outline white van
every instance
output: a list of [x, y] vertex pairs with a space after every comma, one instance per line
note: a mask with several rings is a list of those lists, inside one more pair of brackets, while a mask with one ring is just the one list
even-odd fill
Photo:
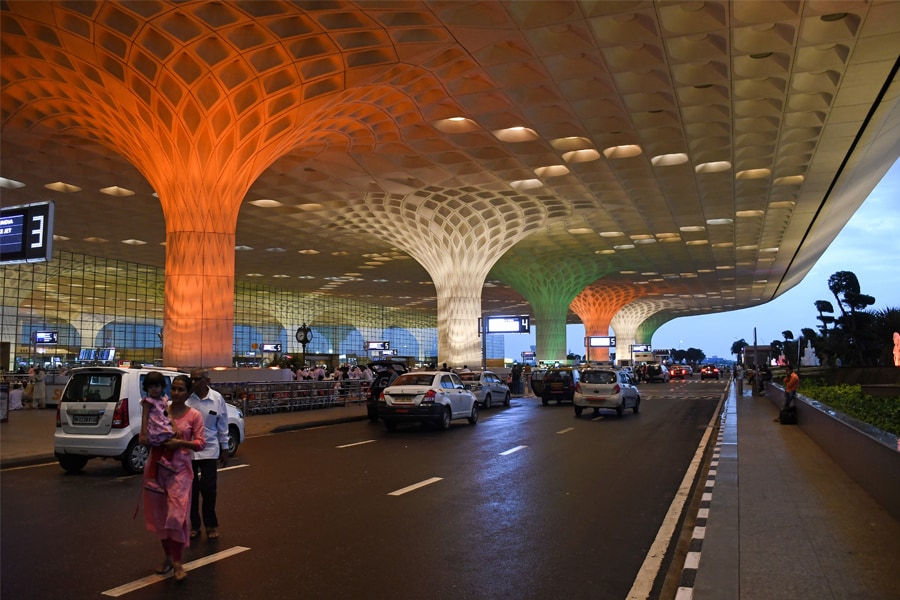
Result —
[[[142, 412], [140, 401], [144, 394], [143, 381], [148, 372], [157, 371], [163, 374], [166, 383], [164, 393], [169, 395], [169, 387], [173, 378], [184, 373], [168, 369], [150, 368], [84, 367], [73, 369], [58, 405], [54, 441], [54, 452], [62, 468], [68, 472], [79, 472], [91, 458], [99, 457], [119, 459], [126, 472], [133, 474], [142, 472], [148, 455], [148, 448], [139, 444], [138, 438], [141, 428]], [[244, 438], [244, 421], [242, 411], [227, 403], [229, 431], [228, 452], [233, 457]]]

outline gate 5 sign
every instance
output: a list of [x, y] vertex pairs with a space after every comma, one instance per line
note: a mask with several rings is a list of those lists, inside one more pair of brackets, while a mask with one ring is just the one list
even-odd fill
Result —
[[53, 222], [54, 206], [52, 202], [0, 208], [0, 262], [5, 264], [48, 261], [52, 253]]

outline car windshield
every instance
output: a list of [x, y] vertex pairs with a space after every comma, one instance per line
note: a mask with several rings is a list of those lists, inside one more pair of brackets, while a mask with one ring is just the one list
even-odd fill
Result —
[[464, 382], [475, 382], [479, 381], [479, 377], [477, 373], [471, 372], [468, 373], [464, 372], [458, 374], [459, 378]]
[[597, 384], [613, 384], [617, 382], [616, 373], [609, 371], [587, 371], [582, 374], [582, 380], [584, 383]]
[[399, 376], [391, 386], [411, 385], [420, 386], [431, 386], [434, 381], [434, 374], [409, 373]]
[[549, 371], [545, 377], [546, 380], [554, 380], [558, 381], [563, 380], [567, 380], [571, 379], [571, 374], [567, 371]]
[[117, 373], [92, 374], [87, 373], [79, 373], [72, 376], [67, 385], [65, 395], [65, 402], [109, 402], [118, 400], [118, 393], [121, 382], [121, 374]]

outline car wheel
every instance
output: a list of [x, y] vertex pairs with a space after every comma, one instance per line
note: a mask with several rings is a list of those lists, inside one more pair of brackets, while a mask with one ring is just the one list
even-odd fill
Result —
[[77, 473], [81, 471], [88, 461], [87, 457], [74, 455], [64, 455], [57, 458], [62, 469], [69, 473]]
[[479, 416], [478, 407], [478, 403], [473, 401], [470, 417], [468, 418], [468, 422], [473, 425], [477, 424]]
[[574, 405], [574, 410], [576, 417], [580, 417], [583, 411], [583, 407], [582, 406]]
[[622, 417], [624, 412], [624, 399], [620, 404], [616, 406], [615, 411], [618, 417]]
[[397, 425], [396, 421], [388, 419], [385, 419], [384, 422], [385, 427], [387, 431], [392, 432], [396, 430], [397, 429]]
[[638, 397], [635, 402], [634, 406], [633, 407], [633, 414], [638, 414], [639, 412], [640, 401], [640, 397]]
[[451, 409], [448, 407], [444, 407], [438, 422], [439, 426], [441, 430], [449, 430], [452, 415], [451, 414]]
[[121, 460], [123, 468], [128, 474], [137, 474], [142, 472], [149, 454], [149, 448], [140, 444], [136, 435], [129, 444]]
[[492, 407], [492, 402], [491, 395], [487, 394], [485, 397], [483, 404], [484, 408], [488, 409]]
[[238, 427], [235, 425], [230, 425], [228, 431], [228, 445], [227, 449], [229, 457], [233, 457], [236, 455], [240, 442], [240, 433]]
[[509, 391], [505, 395], [503, 404], [505, 407], [509, 407], [511, 398]]

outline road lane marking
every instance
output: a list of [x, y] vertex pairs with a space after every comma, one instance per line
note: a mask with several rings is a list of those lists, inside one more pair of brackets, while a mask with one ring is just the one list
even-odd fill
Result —
[[220, 468], [218, 470], [219, 473], [230, 470], [244, 468], [251, 466], [248, 464], [239, 464], [241, 465], [237, 465]]
[[590, 420], [594, 421], [597, 421], [604, 420], [605, 416], [603, 415], [599, 415], [599, 416], [594, 417]]
[[524, 449], [528, 447], [524, 445], [520, 445], [500, 453], [500, 456], [506, 456], [516, 452]]
[[375, 442], [377, 440], [366, 440], [364, 441], [363, 441], [347, 444], [336, 446], [336, 448], [345, 448], [362, 445]]
[[426, 480], [392, 492], [387, 495], [392, 496], [399, 496], [418, 489], [431, 484], [435, 483], [442, 480], [444, 478], [437, 477], [433, 477]]
[[569, 427], [562, 430], [555, 432], [558, 434], [564, 434], [572, 431], [576, 428], [572, 427]]
[[[102, 592], [102, 595], [113, 597], [118, 597], [172, 577], [173, 573], [171, 571], [165, 575], [155, 574], [142, 578], [112, 589]], [[184, 563], [183, 567], [186, 572], [238, 554], [248, 550], [248, 547], [236, 546], [231, 548], [196, 560], [188, 563]]]

